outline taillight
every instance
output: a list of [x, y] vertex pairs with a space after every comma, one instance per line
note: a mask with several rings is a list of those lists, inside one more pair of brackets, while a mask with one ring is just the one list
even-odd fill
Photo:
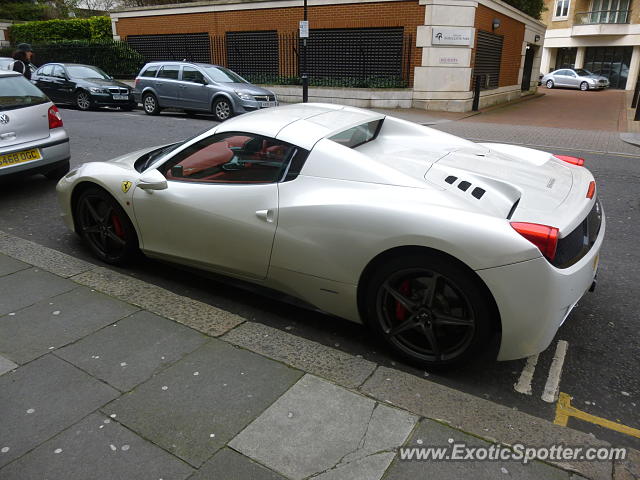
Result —
[[557, 158], [565, 162], [578, 166], [583, 166], [585, 162], [584, 158], [570, 156], [560, 155], [553, 155]]
[[57, 107], [55, 106], [50, 107], [48, 111], [48, 115], [49, 129], [53, 129], [63, 127], [62, 117]]
[[595, 181], [591, 181], [589, 184], [588, 190], [586, 196], [586, 198], [591, 199], [593, 198], [595, 191], [596, 186]]
[[557, 228], [544, 225], [520, 222], [511, 222], [511, 226], [521, 235], [535, 245], [547, 259], [551, 261], [555, 258], [559, 231]]
[[139, 78], [136, 78], [134, 84], [135, 87], [138, 87], [140, 80]]

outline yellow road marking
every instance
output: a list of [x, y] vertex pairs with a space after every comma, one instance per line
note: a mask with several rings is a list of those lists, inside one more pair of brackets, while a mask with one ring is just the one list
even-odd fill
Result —
[[569, 417], [574, 417], [630, 436], [640, 438], [640, 430], [593, 415], [582, 411], [570, 405], [572, 396], [561, 392], [556, 407], [556, 415], [554, 421], [556, 425], [567, 426]]

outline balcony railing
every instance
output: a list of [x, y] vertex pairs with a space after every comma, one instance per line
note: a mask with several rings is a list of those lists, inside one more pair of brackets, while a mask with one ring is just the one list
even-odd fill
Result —
[[574, 25], [612, 24], [628, 24], [631, 16], [631, 10], [600, 10], [598, 11], [580, 12], [575, 14], [575, 20]]

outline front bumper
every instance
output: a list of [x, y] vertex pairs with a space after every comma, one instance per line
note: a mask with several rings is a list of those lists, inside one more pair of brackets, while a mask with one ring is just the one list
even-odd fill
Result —
[[261, 109], [266, 108], [274, 107], [279, 105], [277, 99], [271, 102], [265, 102], [253, 100], [243, 100], [239, 98], [234, 100], [234, 111], [237, 113], [245, 113]]
[[497, 360], [512, 360], [527, 357], [541, 352], [549, 346], [559, 328], [582, 296], [590, 289], [596, 276], [600, 249], [604, 238], [606, 222], [603, 211], [602, 221], [597, 239], [588, 253], [575, 264], [567, 268], [560, 269], [553, 266], [543, 257], [500, 267], [481, 270], [475, 272], [481, 277], [493, 294], [500, 313], [502, 326], [501, 344]]
[[132, 107], [136, 106], [138, 102], [135, 100], [135, 96], [131, 93], [128, 95], [126, 100], [115, 100], [111, 94], [102, 94], [90, 93], [90, 99], [91, 103], [95, 106], [101, 106], [124, 107]]
[[17, 164], [0, 168], [0, 177], [21, 173], [30, 173], [45, 172], [54, 168], [59, 164], [69, 160], [70, 156], [70, 149], [69, 138], [66, 132], [63, 128], [50, 130], [50, 135], [48, 138], [12, 146], [1, 151], [1, 155], [39, 148], [42, 159]]

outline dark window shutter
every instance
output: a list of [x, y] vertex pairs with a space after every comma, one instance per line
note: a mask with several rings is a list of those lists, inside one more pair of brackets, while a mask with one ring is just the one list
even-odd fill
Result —
[[479, 75], [483, 76], [481, 83], [481, 90], [498, 88], [499, 84], [500, 68], [504, 36], [482, 31], [478, 31], [477, 34], [474, 73], [475, 78]]

